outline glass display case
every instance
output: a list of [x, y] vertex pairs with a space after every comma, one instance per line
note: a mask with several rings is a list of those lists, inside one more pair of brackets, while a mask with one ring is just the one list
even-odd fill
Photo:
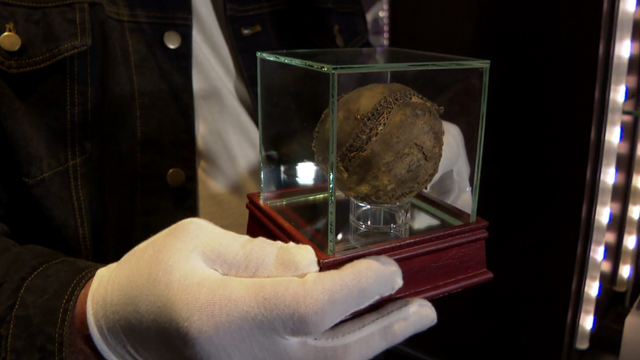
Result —
[[372, 246], [414, 238], [475, 223], [489, 65], [489, 61], [391, 48], [345, 49], [289, 51], [258, 53], [260, 146], [262, 163], [262, 183], [260, 200], [326, 255], [343, 254], [366, 250]]

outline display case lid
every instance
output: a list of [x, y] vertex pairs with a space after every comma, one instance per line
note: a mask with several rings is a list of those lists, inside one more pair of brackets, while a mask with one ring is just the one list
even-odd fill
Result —
[[366, 71], [423, 69], [442, 68], [451, 68], [488, 67], [490, 62], [486, 60], [403, 49], [395, 48], [347, 48], [349, 49], [291, 50], [267, 52], [258, 52], [257, 56], [268, 60], [286, 63], [297, 66], [304, 67], [324, 72], [359, 72]]

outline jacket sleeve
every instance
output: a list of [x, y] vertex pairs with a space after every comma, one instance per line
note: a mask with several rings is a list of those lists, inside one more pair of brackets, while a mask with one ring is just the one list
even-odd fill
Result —
[[0, 309], [1, 359], [66, 359], [67, 345], [67, 334], [76, 299], [86, 282], [91, 279], [101, 265], [83, 260], [66, 257], [62, 254], [40, 246], [30, 245], [19, 245], [10, 239], [9, 228], [0, 222]]

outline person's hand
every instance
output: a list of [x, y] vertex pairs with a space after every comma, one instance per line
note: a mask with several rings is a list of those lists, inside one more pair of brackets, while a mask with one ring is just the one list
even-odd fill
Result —
[[244, 236], [229, 232], [201, 219], [188, 219], [175, 224], [134, 248], [119, 261], [100, 269], [95, 276], [89, 292], [87, 307], [87, 319], [92, 337], [100, 352], [108, 359], [223, 359], [227, 360], [284, 359], [368, 359], [417, 332], [427, 329], [436, 322], [436, 314], [430, 303], [422, 299], [399, 300], [371, 313], [336, 324], [353, 312], [397, 290], [402, 284], [401, 271], [394, 261], [386, 257], [372, 257], [352, 262], [337, 270], [318, 272], [317, 258], [311, 247]]

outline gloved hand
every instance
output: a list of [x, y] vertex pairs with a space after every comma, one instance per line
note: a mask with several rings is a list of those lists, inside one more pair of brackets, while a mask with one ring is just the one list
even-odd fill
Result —
[[427, 329], [436, 322], [436, 313], [429, 302], [419, 299], [397, 301], [375, 312], [334, 325], [351, 313], [398, 289], [402, 283], [401, 271], [394, 261], [386, 257], [374, 257], [355, 261], [339, 269], [320, 273], [314, 251], [308, 246], [282, 243], [261, 238], [252, 238], [229, 232], [201, 219], [188, 219], [175, 224], [134, 248], [119, 261], [102, 268], [96, 274], [88, 294], [87, 319], [92, 337], [97, 347], [107, 359], [127, 360], [132, 359], [222, 359], [226, 360], [285, 359], [368, 359], [417, 332]]

